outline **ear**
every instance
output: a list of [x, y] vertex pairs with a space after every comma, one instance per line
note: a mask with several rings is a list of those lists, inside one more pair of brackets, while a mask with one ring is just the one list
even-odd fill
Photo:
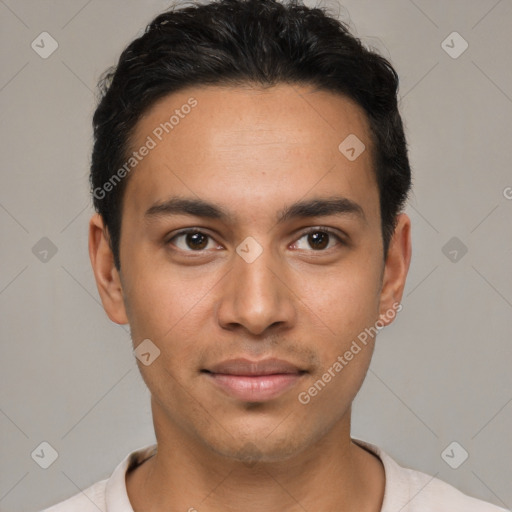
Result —
[[401, 308], [400, 302], [402, 298], [403, 292], [410, 263], [412, 250], [411, 245], [411, 221], [407, 214], [403, 213], [397, 216], [396, 221], [397, 221], [393, 236], [390, 242], [383, 273], [383, 278], [380, 296], [380, 304], [379, 308], [380, 320], [384, 325], [390, 324], [394, 319], [396, 314]]
[[110, 247], [107, 228], [104, 225], [101, 215], [95, 214], [91, 219], [89, 223], [89, 254], [98, 290], [104, 308], [109, 318], [114, 322], [120, 324], [125, 324], [129, 323], [127, 318], [125, 306], [123, 297], [122, 286], [119, 273], [115, 267], [113, 254]]

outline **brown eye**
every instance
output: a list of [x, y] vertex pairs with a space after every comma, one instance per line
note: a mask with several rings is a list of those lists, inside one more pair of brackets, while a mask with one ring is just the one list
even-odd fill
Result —
[[312, 248], [317, 249], [325, 249], [328, 244], [329, 240], [329, 233], [321, 232], [308, 233], [308, 242]]
[[[200, 231], [191, 229], [191, 230], [182, 231], [170, 239], [167, 243], [171, 243], [180, 249], [187, 252], [196, 251], [201, 251], [207, 247], [208, 243], [211, 239], [210, 236]], [[177, 243], [176, 241], [181, 239], [183, 240], [181, 244]]]
[[[320, 252], [332, 248], [337, 245], [344, 245], [343, 239], [333, 231], [327, 228], [313, 228], [301, 234], [302, 235], [294, 245], [296, 249], [312, 249]], [[301, 247], [301, 239], [306, 239], [307, 247]]]
[[208, 241], [208, 237], [203, 234], [198, 232], [199, 233], [187, 233], [185, 236], [185, 242], [189, 248], [194, 249], [204, 249], [207, 245]]

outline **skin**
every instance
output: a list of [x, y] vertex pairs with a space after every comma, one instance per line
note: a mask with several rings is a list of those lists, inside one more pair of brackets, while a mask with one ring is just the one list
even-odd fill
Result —
[[[118, 324], [130, 323], [134, 347], [149, 337], [161, 353], [148, 367], [136, 361], [150, 392], [158, 453], [127, 475], [127, 492], [135, 512], [196, 509], [200, 512], [235, 511], [380, 511], [386, 479], [380, 459], [355, 444], [350, 437], [351, 406], [368, 370], [374, 346], [374, 338], [306, 405], [299, 402], [297, 394], [311, 387], [364, 330], [381, 318], [383, 326], [391, 323], [388, 312], [401, 300], [411, 257], [410, 218], [401, 213], [384, 262], [378, 189], [372, 169], [372, 145], [367, 117], [358, 105], [342, 96], [309, 88], [282, 84], [266, 90], [248, 87], [193, 87], [168, 96], [154, 104], [137, 125], [132, 148], [139, 148], [154, 129], [192, 96], [199, 103], [138, 165], [129, 177], [125, 193], [120, 249], [121, 271], [116, 270], [101, 216], [95, 214], [90, 221], [89, 251], [97, 285], [107, 316]], [[255, 403], [236, 399], [218, 390], [200, 370], [235, 356], [256, 360], [274, 357], [286, 360], [307, 371], [296, 385], [276, 398]], [[297, 200], [343, 196], [361, 205], [365, 219], [350, 214], [294, 219], [276, 225], [276, 214]], [[214, 202], [232, 213], [229, 221], [182, 215], [144, 219], [147, 208], [174, 195]], [[309, 227], [330, 228], [343, 237], [344, 244], [330, 235], [327, 248], [317, 249], [303, 233]], [[352, 132], [367, 146], [357, 159], [350, 162], [337, 147]], [[249, 264], [235, 250], [248, 235], [258, 241], [263, 253]], [[210, 236], [199, 252], [185, 236], [173, 238], [180, 229], [193, 227]]]

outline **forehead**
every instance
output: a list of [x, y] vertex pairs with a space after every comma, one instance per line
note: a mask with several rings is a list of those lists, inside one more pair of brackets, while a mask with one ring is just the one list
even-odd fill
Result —
[[132, 151], [138, 151], [144, 146], [152, 147], [139, 162], [130, 176], [125, 193], [125, 205], [139, 216], [153, 203], [165, 200], [168, 195], [179, 195], [235, 204], [238, 210], [280, 207], [288, 202], [308, 195], [317, 196], [338, 192], [360, 203], [366, 203], [367, 215], [378, 214], [378, 191], [373, 170], [373, 149], [368, 121], [363, 109], [350, 99], [337, 94], [294, 85], [282, 84], [265, 90], [248, 87], [226, 87], [212, 86], [188, 88], [169, 95], [155, 103], [138, 122], [131, 143]]

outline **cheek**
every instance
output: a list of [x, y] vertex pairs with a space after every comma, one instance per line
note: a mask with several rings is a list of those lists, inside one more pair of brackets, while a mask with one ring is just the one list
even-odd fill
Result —
[[[139, 369], [148, 387], [164, 400], [165, 395], [169, 401], [175, 400], [174, 396], [179, 396], [181, 387], [195, 377], [200, 353], [208, 343], [208, 334], [201, 335], [205, 330], [207, 319], [211, 318], [213, 306], [209, 300], [209, 291], [213, 291], [215, 284], [218, 280], [212, 273], [197, 278], [192, 281], [168, 267], [157, 271], [140, 273], [131, 290], [129, 297], [130, 309], [129, 318], [133, 343], [135, 347], [145, 339], [149, 339], [161, 350], [158, 358], [149, 366], [144, 366], [139, 361]], [[167, 384], [159, 391], [163, 382]]]
[[315, 348], [320, 364], [316, 372], [312, 375], [303, 391], [302, 400], [307, 400], [312, 408], [317, 408], [323, 420], [337, 421], [343, 415], [363, 383], [371, 361], [374, 345], [371, 328], [378, 317], [378, 280], [367, 272], [353, 271], [336, 279], [327, 280], [328, 287], [324, 293], [311, 293], [308, 305], [311, 311], [309, 318], [316, 322], [316, 316], [322, 319], [316, 323], [320, 329], [312, 336], [317, 339]]
[[156, 258], [144, 260], [143, 254], [133, 259], [127, 267], [130, 277], [125, 293], [129, 319], [133, 334], [137, 335], [134, 340], [147, 338], [154, 339], [156, 343], [165, 343], [179, 330], [182, 336], [188, 337], [185, 328], [192, 332], [195, 319], [201, 309], [201, 304], [214, 283], [211, 275], [205, 274], [201, 276], [197, 276], [192, 280], [187, 277], [187, 273], [174, 266], [165, 261], [161, 261]]
[[341, 349], [347, 341], [357, 336], [362, 330], [375, 322], [378, 316], [379, 302], [380, 275], [378, 267], [374, 261], [352, 262], [347, 259], [340, 267], [325, 273], [325, 269], [314, 273], [300, 272], [294, 286], [301, 299], [303, 311], [321, 332], [334, 342], [336, 348]]

